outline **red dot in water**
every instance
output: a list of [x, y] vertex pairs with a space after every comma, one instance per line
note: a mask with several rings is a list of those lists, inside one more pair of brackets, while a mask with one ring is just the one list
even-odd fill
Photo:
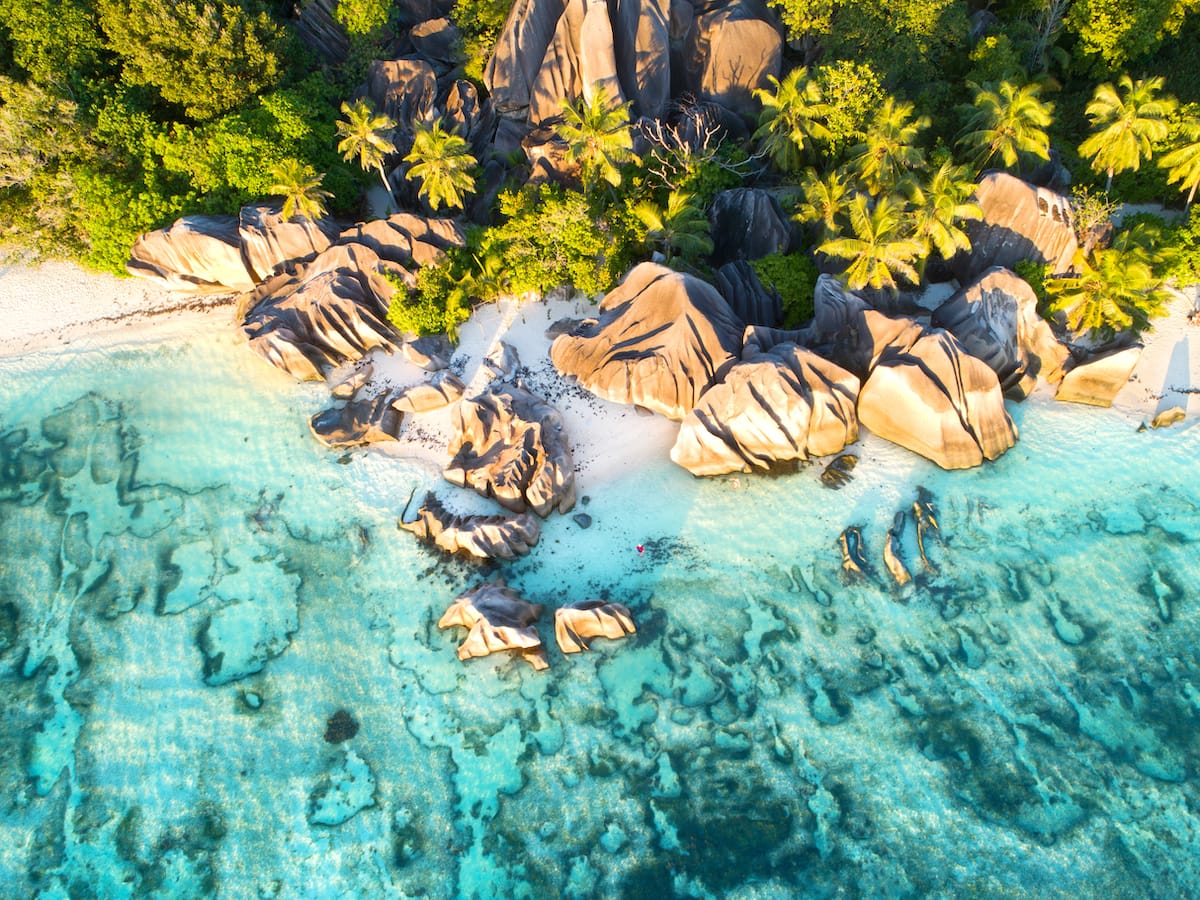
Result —
[[644, 552], [644, 546], [640, 544], [636, 546], [636, 551], [640, 554]]

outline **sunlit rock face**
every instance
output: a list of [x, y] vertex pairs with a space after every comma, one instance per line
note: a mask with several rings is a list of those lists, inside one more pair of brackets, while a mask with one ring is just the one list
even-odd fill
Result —
[[757, 109], [752, 91], [770, 88], [769, 77], [779, 77], [783, 42], [780, 34], [764, 6], [753, 0], [735, 0], [715, 8], [701, 8], [693, 22], [686, 42], [684, 66], [686, 87], [698, 97], [717, 102], [728, 109], [743, 113]]
[[1137, 344], [1094, 357], [1070, 369], [1063, 378], [1055, 397], [1056, 400], [1105, 407], [1111, 406], [1117, 395], [1128, 382], [1141, 355], [1142, 345]]
[[453, 373], [443, 372], [440, 377], [435, 377], [431, 382], [412, 385], [401, 389], [391, 394], [391, 407], [400, 412], [411, 413], [424, 413], [443, 408], [456, 402], [462, 398], [466, 385]]
[[334, 221], [325, 217], [316, 221], [300, 216], [284, 221], [279, 204], [265, 204], [244, 206], [240, 211], [238, 231], [245, 262], [253, 280], [257, 283], [284, 270], [290, 270], [297, 264], [311, 259], [327, 247], [340, 233]]
[[482, 583], [458, 596], [438, 621], [438, 628], [460, 626], [468, 629], [468, 633], [458, 650], [459, 659], [464, 660], [506, 650], [515, 650], [537, 670], [548, 667], [540, 637], [533, 626], [543, 611], [543, 607], [526, 601], [501, 581]]
[[129, 274], [152, 281], [169, 290], [203, 293], [225, 293], [248, 291], [254, 286], [254, 279], [243, 259], [237, 218], [230, 216], [196, 216], [184, 216], [169, 227], [143, 234], [134, 242], [126, 268]]
[[590, 649], [587, 640], [598, 636], [610, 639], [620, 639], [636, 632], [629, 609], [622, 604], [595, 599], [568, 604], [555, 610], [555, 635], [557, 644], [563, 653], [576, 653]]
[[448, 449], [452, 458], [442, 474], [451, 483], [470, 487], [515, 512], [530, 510], [544, 517], [552, 511], [567, 512], [575, 503], [574, 464], [560, 413], [552, 406], [523, 388], [497, 382], [483, 393], [463, 400], [453, 411], [455, 432]]
[[879, 436], [919, 453], [946, 469], [968, 468], [998, 457], [1016, 443], [1017, 429], [1004, 407], [1003, 395], [994, 372], [984, 363], [964, 351], [960, 343], [946, 332], [931, 332], [905, 347], [902, 343], [884, 350], [861, 389], [858, 405], [859, 422]]
[[725, 375], [740, 353], [743, 326], [717, 291], [702, 280], [652, 263], [643, 263], [634, 268], [620, 285], [601, 301], [598, 320], [586, 322], [572, 332], [556, 338], [551, 348], [551, 359], [559, 371], [578, 380], [585, 388], [600, 397], [617, 402], [635, 404], [679, 421], [695, 406], [703, 392]]
[[528, 554], [539, 538], [540, 523], [536, 516], [526, 513], [503, 516], [456, 515], [448, 511], [434, 494], [428, 493], [412, 522], [400, 522], [399, 527], [451, 554], [463, 554], [476, 559], [511, 559]]
[[311, 418], [310, 427], [315, 437], [328, 446], [338, 448], [397, 440], [403, 420], [402, 413], [393, 407], [392, 398], [385, 393], [375, 397], [351, 400], [339, 407], [335, 407], [322, 411]]
[[855, 409], [859, 387], [859, 378], [795, 344], [779, 344], [770, 351], [734, 365], [721, 383], [709, 389], [681, 424], [679, 435], [671, 451], [672, 460], [697, 475], [713, 475], [736, 471], [768, 470], [776, 462], [836, 454], [858, 438], [858, 421]]
[[1052, 384], [1060, 380], [1070, 351], [1054, 337], [1049, 325], [1037, 313], [1037, 298], [1031, 287], [1016, 274], [1002, 267], [994, 267], [950, 298], [933, 313], [932, 324], [954, 334], [970, 354], [985, 362], [996, 373], [1006, 397], [1021, 401], [1035, 389], [1039, 376]]
[[981, 178], [974, 197], [983, 212], [982, 220], [966, 221], [963, 226], [971, 242], [971, 250], [956, 257], [950, 266], [960, 282], [966, 283], [993, 266], [1011, 268], [1024, 259], [1049, 264], [1054, 273], [1068, 272], [1078, 247], [1069, 198], [1048, 189], [1035, 187], [1007, 173], [995, 172]]
[[372, 249], [359, 244], [336, 244], [328, 248], [296, 275], [281, 275], [262, 283], [245, 301], [247, 310], [242, 327], [252, 349], [269, 362], [303, 380], [319, 380], [336, 366], [359, 359], [376, 346], [395, 351], [399, 346], [399, 337], [385, 317], [394, 288], [383, 277], [380, 259]]

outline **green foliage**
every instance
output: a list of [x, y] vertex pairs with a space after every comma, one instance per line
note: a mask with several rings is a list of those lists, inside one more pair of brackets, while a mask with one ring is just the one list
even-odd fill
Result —
[[71, 82], [75, 76], [91, 72], [98, 64], [104, 45], [91, 4], [80, 0], [6, 0], [0, 7], [0, 35], [7, 31], [7, 40], [11, 43], [13, 60], [34, 82], [43, 84]]
[[970, 252], [970, 240], [958, 224], [964, 221], [982, 219], [982, 209], [971, 199], [976, 185], [965, 169], [946, 162], [922, 184], [915, 185], [910, 194], [912, 234], [924, 247], [922, 258], [927, 258], [934, 250], [946, 261], [960, 252]]
[[1065, 314], [1069, 329], [1078, 334], [1090, 332], [1108, 339], [1119, 332], [1132, 331], [1138, 334], [1149, 326], [1149, 319], [1165, 314], [1167, 297], [1160, 279], [1156, 277], [1146, 248], [1135, 243], [1119, 246], [1114, 243], [1113, 247], [1096, 251], [1088, 258], [1080, 251], [1076, 256], [1073, 267], [1075, 274], [1050, 278], [1045, 282], [1049, 312]]
[[1020, 48], [1016, 46], [1008, 34], [987, 34], [979, 40], [968, 56], [972, 66], [967, 76], [968, 82], [977, 84], [996, 83], [1008, 81], [1021, 81], [1025, 79], [1024, 56]]
[[862, 142], [851, 149], [850, 167], [873, 196], [880, 196], [898, 189], [904, 181], [925, 165], [923, 153], [916, 144], [919, 133], [930, 125], [929, 117], [915, 116], [913, 104], [888, 97], [870, 122]]
[[469, 297], [461, 275], [456, 275], [457, 265], [447, 258], [442, 264], [423, 266], [417, 274], [417, 291], [411, 296], [404, 284], [398, 277], [385, 275], [395, 289], [387, 315], [389, 322], [402, 333], [414, 333], [418, 335], [446, 334], [454, 341], [457, 337], [457, 329], [470, 315]]
[[23, 84], [0, 76], [0, 189], [28, 184], [40, 174], [55, 167], [59, 160], [78, 151], [83, 137], [76, 119], [78, 109], [75, 103], [33, 84]]
[[1093, 228], [1110, 220], [1113, 214], [1120, 205], [1106, 194], [1093, 193], [1087, 185], [1072, 187], [1071, 194], [1071, 206], [1073, 223], [1078, 241], [1082, 244]]
[[922, 257], [924, 250], [922, 243], [912, 237], [902, 206], [888, 196], [881, 197], [872, 205], [866, 196], [859, 194], [850, 203], [848, 209], [849, 234], [826, 241], [817, 250], [835, 259], [849, 262], [842, 276], [851, 291], [868, 287], [878, 290], [897, 291], [899, 279], [915, 285], [920, 279], [914, 264]]
[[662, 207], [652, 201], [644, 201], [635, 207], [634, 212], [646, 228], [646, 242], [657, 246], [666, 258], [668, 266], [676, 258], [692, 264], [700, 257], [712, 252], [713, 242], [710, 236], [710, 223], [703, 210], [691, 195], [676, 190], [669, 194], [666, 206]]
[[377, 114], [369, 100], [360, 97], [353, 105], [345, 101], [341, 105], [341, 112], [346, 118], [336, 122], [337, 136], [343, 138], [338, 144], [338, 150], [345, 160], [357, 159], [361, 168], [365, 171], [375, 168], [391, 201], [396, 204], [383, 166], [384, 160], [397, 149], [390, 136], [396, 124], [388, 115]]
[[582, 188], [588, 194], [600, 179], [615, 187], [619, 186], [622, 178], [619, 166], [632, 158], [632, 135], [629, 123], [629, 103], [613, 105], [602, 87], [597, 87], [590, 99], [582, 96], [577, 104], [571, 104], [564, 99], [562, 106], [563, 120], [557, 127], [557, 133], [568, 145], [567, 162], [580, 164]]
[[814, 292], [818, 274], [815, 264], [808, 253], [796, 252], [788, 254], [774, 254], [754, 260], [751, 264], [762, 283], [781, 297], [783, 315], [783, 328], [795, 329], [812, 318]]
[[821, 143], [828, 141], [830, 133], [824, 122], [828, 115], [828, 108], [823, 100], [819, 84], [810, 78], [806, 68], [796, 68], [781, 81], [768, 75], [773, 90], [754, 90], [754, 96], [761, 104], [758, 129], [753, 135], [778, 170], [785, 173], [798, 171], [805, 155]]
[[109, 48], [121, 59], [124, 80], [131, 84], [152, 86], [165, 101], [182, 107], [189, 117], [202, 121], [229, 111], [275, 86], [281, 74], [281, 59], [287, 55], [287, 34], [258, 0], [177, 0], [168, 4], [158, 0], [97, 0], [96, 7]]
[[419, 197], [436, 212], [440, 207], [462, 208], [466, 197], [474, 193], [477, 161], [470, 152], [468, 142], [455, 132], [443, 132], [441, 122], [437, 121], [431, 127], [417, 126], [411, 151], [404, 160], [412, 165], [408, 174], [409, 179], [420, 181]]
[[1066, 19], [1067, 28], [1078, 37], [1080, 55], [1101, 72], [1113, 72], [1130, 62], [1145, 58], [1160, 46], [1165, 38], [1179, 33], [1187, 14], [1200, 8], [1198, 0], [1139, 0], [1135, 3], [1124, 0], [1074, 0]]
[[515, 295], [531, 291], [544, 294], [566, 283], [588, 295], [606, 292], [616, 284], [630, 262], [632, 244], [638, 235], [636, 225], [619, 210], [599, 211], [581, 193], [546, 185], [501, 194], [500, 210], [506, 221], [488, 230], [480, 241], [482, 257], [499, 257], [502, 269], [508, 276], [510, 289]]
[[172, 193], [160, 183], [150, 179], [140, 185], [121, 174], [108, 174], [82, 169], [74, 173], [76, 209], [72, 217], [84, 248], [81, 261], [94, 268], [115, 273], [122, 273], [133, 242], [139, 235], [181, 215], [187, 206], [188, 195]]
[[971, 85], [974, 93], [973, 108], [967, 119], [967, 126], [958, 142], [973, 158], [977, 171], [981, 171], [998, 157], [1005, 167], [1010, 169], [1018, 165], [1022, 158], [1034, 157], [1043, 160], [1049, 160], [1049, 138], [1046, 130], [1052, 123], [1053, 104], [1040, 100], [1040, 85], [1033, 83], [1021, 86], [1004, 80], [996, 86]]
[[826, 147], [828, 158], [841, 159], [850, 148], [861, 141], [871, 120], [886, 98], [879, 74], [867, 64], [850, 60], [838, 60], [815, 67], [813, 77], [826, 104]]
[[1110, 83], [1099, 85], [1086, 111], [1091, 122], [1093, 134], [1079, 145], [1080, 156], [1088, 158], [1093, 171], [1106, 173], [1108, 178], [1107, 190], [1111, 189], [1112, 176], [1117, 172], [1139, 169], [1142, 159], [1150, 159], [1155, 143], [1164, 140], [1168, 133], [1167, 118], [1177, 105], [1173, 97], [1161, 98], [1156, 97], [1164, 82], [1161, 77], [1135, 81], [1127, 75], [1122, 75], [1116, 88]]
[[282, 196], [283, 202], [281, 213], [284, 220], [288, 221], [298, 216], [314, 220], [324, 217], [327, 213], [325, 201], [329, 199], [332, 195], [321, 187], [324, 175], [317, 173], [312, 166], [293, 159], [285, 159], [272, 170], [272, 179], [275, 183], [270, 188], [271, 193]]
[[1200, 182], [1200, 116], [1193, 112], [1181, 124], [1178, 130], [1178, 137], [1173, 148], [1158, 160], [1159, 167], [1167, 171], [1167, 179], [1170, 184], [1178, 183], [1180, 190], [1186, 192], [1185, 213], [1190, 208]]
[[1146, 214], [1128, 217], [1124, 223], [1130, 229], [1144, 222], [1159, 226], [1161, 237], [1157, 250], [1160, 261], [1154, 267], [1156, 276], [1166, 280], [1172, 280], [1179, 286], [1183, 286], [1200, 283], [1200, 211], [1200, 207], [1193, 207], [1187, 217], [1179, 223], [1166, 225], [1157, 217]]
[[508, 15], [511, 5], [507, 0], [457, 0], [450, 14], [462, 38], [466, 77], [478, 84], [483, 84], [484, 69]]
[[392, 0], [337, 0], [333, 13], [335, 18], [351, 36], [370, 36], [381, 30], [387, 24], [392, 6]]
[[1044, 311], [1048, 305], [1049, 297], [1045, 287], [1045, 281], [1053, 275], [1050, 264], [1040, 263], [1031, 260], [1020, 260], [1013, 267], [1014, 272], [1029, 285], [1038, 299], [1038, 308]]
[[811, 167], [806, 173], [801, 184], [802, 198], [797, 206], [793, 217], [802, 224], [816, 226], [820, 241], [828, 240], [838, 232], [840, 219], [847, 211], [855, 193], [851, 185], [843, 174], [836, 171], [823, 178]]

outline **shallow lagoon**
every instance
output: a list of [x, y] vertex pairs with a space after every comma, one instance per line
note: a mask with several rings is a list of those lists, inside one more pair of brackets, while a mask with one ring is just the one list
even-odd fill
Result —
[[[1192, 427], [1140, 434], [1114, 412], [1050, 405], [1014, 407], [1022, 441], [1000, 461], [974, 472], [944, 473], [900, 450], [868, 442], [852, 483], [837, 493], [821, 486], [815, 468], [778, 478], [695, 479], [665, 460], [610, 485], [579, 484], [593, 527], [553, 517], [533, 555], [498, 571], [536, 603], [604, 596], [629, 605], [640, 628], [635, 637], [568, 659], [551, 647], [548, 673], [511, 659], [456, 660], [457, 633], [437, 631], [436, 620], [451, 598], [486, 574], [419, 548], [394, 522], [413, 488], [438, 484], [436, 471], [377, 452], [329, 453], [309, 436], [305, 419], [322, 406], [321, 393], [270, 371], [231, 339], [199, 337], [154, 347], [82, 349], [0, 362], [0, 716], [0, 880], [6, 895], [58, 897], [625, 896], [1184, 896], [1200, 892], [1200, 826], [1194, 782], [1200, 759], [1200, 560], [1200, 434]], [[934, 498], [944, 540], [926, 546], [936, 571], [922, 570], [910, 517], [900, 549], [918, 578], [905, 590], [892, 587], [879, 555], [895, 513], [910, 510], [921, 486]], [[860, 580], [843, 575], [837, 537], [848, 524], [860, 526], [874, 570]], [[325, 740], [329, 717], [344, 708], [360, 727], [338, 744]]]

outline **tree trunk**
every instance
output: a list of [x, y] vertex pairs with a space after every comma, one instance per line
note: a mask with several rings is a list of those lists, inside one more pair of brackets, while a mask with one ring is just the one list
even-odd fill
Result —
[[398, 205], [389, 183], [384, 169], [381, 162], [377, 168], [382, 182], [390, 202], [389, 213], [393, 210], [398, 210]]
[[1107, 196], [1110, 192], [1114, 174], [1114, 170], [1111, 168], [1107, 170], [1107, 179], [1105, 191]]
[[1184, 215], [1186, 219], [1195, 195], [1197, 191], [1197, 187], [1200, 186], [1200, 179], [1197, 179], [1193, 184], [1190, 190], [1185, 204]]

